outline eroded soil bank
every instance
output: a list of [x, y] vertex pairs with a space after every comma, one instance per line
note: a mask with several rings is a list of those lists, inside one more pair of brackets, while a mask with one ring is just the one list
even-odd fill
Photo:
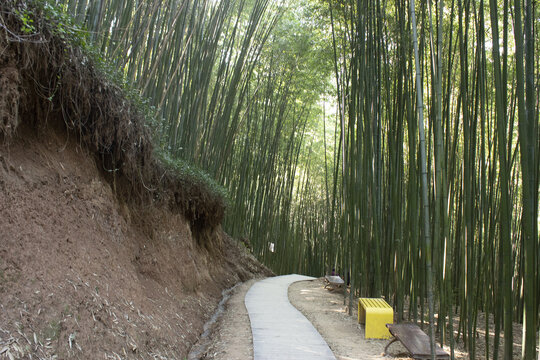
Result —
[[56, 355], [60, 358], [183, 358], [201, 333], [204, 322], [212, 315], [224, 289], [254, 276], [269, 273], [256, 260], [219, 229], [211, 235], [210, 246], [201, 246], [193, 236], [189, 223], [181, 216], [150, 205], [140, 206], [120, 202], [96, 163], [87, 151], [60, 129], [45, 128], [37, 130], [22, 125], [11, 143], [0, 145], [0, 350], [17, 358], [33, 355], [46, 358]]

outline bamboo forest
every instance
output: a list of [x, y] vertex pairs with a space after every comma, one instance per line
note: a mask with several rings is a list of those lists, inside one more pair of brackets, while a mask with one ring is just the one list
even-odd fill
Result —
[[[130, 0], [57, 0], [55, 4], [86, 30], [94, 48], [147, 103], [153, 115], [147, 126], [151, 129], [157, 149], [168, 159], [177, 159], [201, 168], [228, 191], [229, 204], [222, 229], [247, 245], [259, 260], [278, 274], [294, 273], [321, 276], [335, 268], [350, 284], [349, 301], [358, 296], [384, 297], [394, 308], [398, 317], [429, 326], [429, 333], [453, 351], [455, 342], [461, 341], [472, 359], [536, 359], [539, 346], [540, 308], [539, 175], [540, 5], [534, 0]], [[485, 347], [477, 348], [478, 338], [485, 338]], [[516, 341], [517, 332], [522, 333], [521, 344]]]

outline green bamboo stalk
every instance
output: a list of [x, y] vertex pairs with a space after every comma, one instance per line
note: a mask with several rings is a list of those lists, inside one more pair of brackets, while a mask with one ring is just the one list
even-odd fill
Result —
[[[535, 226], [537, 215], [537, 191], [538, 187], [532, 167], [536, 157], [534, 144], [537, 140], [534, 123], [538, 121], [534, 114], [534, 80], [533, 55], [534, 51], [532, 25], [532, 4], [528, 0], [526, 4], [526, 13], [525, 26], [527, 55], [524, 56], [523, 32], [521, 18], [521, 1], [514, 1], [515, 21], [514, 31], [516, 46], [516, 71], [519, 125], [519, 139], [523, 185], [523, 210], [522, 221], [524, 252], [524, 301], [522, 349], [522, 359], [534, 359], [536, 352], [536, 331], [538, 319], [538, 313], [536, 308], [537, 300], [538, 275], [535, 271], [536, 265], [536, 246], [538, 235], [537, 226]], [[527, 71], [527, 98], [525, 101], [525, 78], [523, 60], [525, 60]]]
[[431, 358], [435, 360], [435, 337], [434, 314], [432, 286], [433, 286], [431, 262], [431, 241], [430, 230], [428, 193], [427, 176], [427, 162], [426, 157], [423, 112], [423, 107], [422, 84], [421, 77], [418, 54], [418, 47], [415, 12], [415, 1], [411, 0], [411, 18], [413, 33], [412, 37], [415, 56], [417, 103], [417, 109], [419, 121], [420, 156], [422, 180], [422, 199], [424, 231], [424, 246], [426, 250], [426, 263], [427, 281], [430, 324], [430, 338]]
[[[512, 277], [510, 225], [510, 210], [511, 206], [509, 197], [508, 180], [508, 175], [509, 169], [506, 148], [506, 129], [505, 108], [506, 106], [504, 84], [505, 84], [503, 71], [506, 72], [506, 65], [502, 70], [499, 52], [499, 47], [498, 43], [499, 35], [498, 26], [497, 5], [494, 0], [490, 0], [490, 10], [492, 30], [496, 102], [497, 126], [497, 136], [499, 144], [499, 160], [500, 166], [499, 175], [500, 179], [499, 183], [501, 194], [500, 213], [500, 250], [503, 272], [501, 280], [502, 281], [500, 290], [503, 298], [504, 308], [504, 335], [505, 341], [504, 358], [512, 358], [513, 333], [512, 328], [512, 313], [513, 315], [511, 290], [512, 284]], [[506, 58], [506, 51], [504, 57]]]

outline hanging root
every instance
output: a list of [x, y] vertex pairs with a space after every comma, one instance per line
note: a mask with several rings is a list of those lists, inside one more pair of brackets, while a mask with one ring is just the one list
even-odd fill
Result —
[[5, 137], [10, 138], [17, 127], [19, 122], [19, 102], [20, 94], [19, 90], [20, 82], [20, 76], [18, 70], [13, 67], [8, 67], [0, 69], [0, 133], [4, 134]]

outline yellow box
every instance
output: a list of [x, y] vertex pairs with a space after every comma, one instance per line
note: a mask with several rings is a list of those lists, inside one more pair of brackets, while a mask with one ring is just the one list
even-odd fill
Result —
[[365, 339], [388, 339], [392, 337], [386, 326], [387, 323], [393, 324], [393, 309], [384, 299], [376, 298], [360, 298], [358, 302], [358, 323], [365, 323]]

